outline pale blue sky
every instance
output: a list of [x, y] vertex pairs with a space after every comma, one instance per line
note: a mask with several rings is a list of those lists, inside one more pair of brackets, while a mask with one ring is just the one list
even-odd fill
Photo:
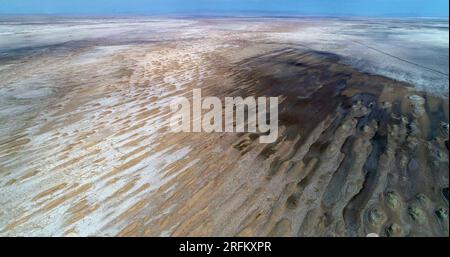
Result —
[[106, 15], [123, 14], [149, 14], [190, 13], [197, 14], [212, 12], [218, 13], [253, 12], [267, 12], [310, 15], [333, 15], [337, 16], [346, 15], [369, 16], [407, 16], [448, 17], [449, 5], [449, 0], [0, 0], [0, 13], [7, 14], [102, 14]]

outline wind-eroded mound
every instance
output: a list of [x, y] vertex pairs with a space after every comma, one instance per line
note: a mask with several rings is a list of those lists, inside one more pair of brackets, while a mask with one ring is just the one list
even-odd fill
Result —
[[[240, 230], [240, 235], [329, 236], [364, 236], [370, 233], [377, 233], [383, 236], [447, 236], [448, 230], [448, 99], [441, 99], [414, 91], [406, 85], [383, 77], [362, 73], [340, 64], [337, 56], [319, 52], [300, 52], [290, 49], [284, 50], [244, 61], [236, 68], [235, 79], [238, 85], [248, 85], [233, 91], [238, 95], [258, 94], [275, 96], [280, 95], [284, 100], [280, 109], [281, 134], [278, 142], [268, 145], [255, 154], [256, 160], [263, 163], [264, 171], [258, 173], [266, 177], [257, 185], [253, 185], [256, 189], [249, 202], [259, 198], [263, 206], [264, 196], [270, 198], [270, 209], [260, 208], [247, 217]], [[253, 141], [240, 150], [246, 155], [254, 145]], [[252, 135], [242, 135], [242, 141], [250, 140]], [[276, 187], [277, 193], [269, 192]]]

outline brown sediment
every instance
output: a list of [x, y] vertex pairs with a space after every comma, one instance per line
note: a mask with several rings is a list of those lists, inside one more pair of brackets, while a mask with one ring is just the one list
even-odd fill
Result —
[[45, 205], [40, 209], [43, 212], [47, 212], [51, 210], [61, 204], [83, 193], [93, 186], [92, 184], [86, 184], [78, 187], [70, 192], [59, 197], [51, 201]]
[[52, 194], [60, 190], [64, 189], [67, 185], [68, 184], [64, 183], [62, 184], [61, 184], [46, 190], [40, 193], [33, 198], [33, 201], [37, 201], [42, 198]]
[[99, 204], [93, 205], [95, 206], [90, 205], [88, 201], [86, 199], [82, 199], [81, 201], [74, 205], [68, 210], [72, 215], [73, 216], [69, 218], [67, 223], [70, 225], [75, 223], [86, 216], [98, 209], [99, 205]]
[[137, 157], [128, 161], [122, 165], [110, 172], [106, 174], [101, 178], [103, 179], [116, 175], [120, 173], [137, 165], [148, 157], [151, 156], [151, 152], [145, 152]]

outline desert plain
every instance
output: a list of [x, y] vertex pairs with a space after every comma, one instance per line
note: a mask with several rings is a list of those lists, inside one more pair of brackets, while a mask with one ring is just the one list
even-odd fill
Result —
[[[372, 232], [382, 236], [449, 236], [448, 207], [448, 139], [449, 102], [448, 97], [448, 19], [413, 19], [286, 17], [92, 17], [0, 16], [0, 236], [366, 236]], [[260, 144], [258, 133], [173, 133], [168, 129], [170, 99], [177, 96], [189, 97], [198, 87], [207, 96], [270, 96], [279, 98], [279, 137], [273, 144]]]

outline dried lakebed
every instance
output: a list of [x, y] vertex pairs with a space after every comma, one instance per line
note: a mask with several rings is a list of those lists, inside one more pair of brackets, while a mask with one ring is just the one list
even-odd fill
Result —
[[[273, 39], [304, 27], [289, 21], [255, 22], [232, 20], [178, 20], [156, 23], [154, 27], [166, 26], [167, 30], [159, 33], [160, 40], [124, 41], [108, 34], [102, 39], [83, 39], [82, 43], [63, 43], [37, 51], [22, 50], [2, 57], [0, 75], [1, 104], [0, 121], [0, 235], [101, 236], [365, 236], [370, 233], [386, 236], [448, 236], [448, 98], [408, 83], [358, 69], [340, 54]], [[202, 94], [222, 98], [230, 96], [276, 96], [280, 98], [279, 137], [274, 144], [260, 144], [258, 133], [170, 133], [167, 127], [171, 113], [169, 106], [171, 96], [190, 96], [193, 88], [202, 88]], [[135, 35], [132, 31], [121, 31], [126, 35]]]

